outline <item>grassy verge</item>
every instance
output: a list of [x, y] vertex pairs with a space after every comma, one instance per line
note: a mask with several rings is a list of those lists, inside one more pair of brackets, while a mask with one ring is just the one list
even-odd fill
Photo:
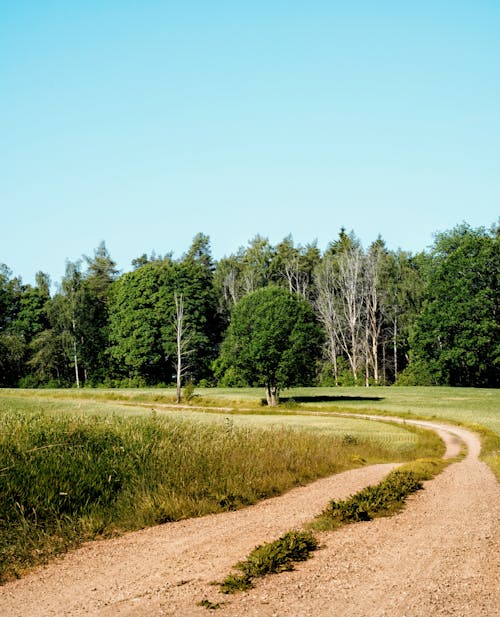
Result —
[[481, 458], [491, 469], [500, 483], [500, 434], [481, 426], [465, 424], [465, 427], [469, 428], [479, 434], [481, 439]]
[[[471, 428], [480, 434], [482, 439], [482, 458], [491, 468], [500, 482], [500, 389], [436, 387], [353, 387], [292, 388], [282, 392], [282, 406], [271, 414], [275, 417], [312, 412], [346, 412], [388, 414], [423, 419], [436, 419], [459, 424]], [[67, 401], [91, 404], [92, 400], [100, 403], [107, 402], [112, 408], [112, 403], [151, 405], [172, 405], [174, 393], [171, 389], [123, 389], [107, 390], [103, 389], [61, 390], [3, 390], [5, 394], [32, 400], [61, 402]], [[263, 390], [258, 388], [196, 388], [194, 397], [189, 403], [192, 409], [196, 408], [217, 414], [218, 408], [224, 407], [227, 414], [249, 412], [253, 414], [262, 414], [265, 419], [272, 417], [269, 410], [262, 406]], [[129, 414], [142, 413], [137, 408], [129, 407]]]

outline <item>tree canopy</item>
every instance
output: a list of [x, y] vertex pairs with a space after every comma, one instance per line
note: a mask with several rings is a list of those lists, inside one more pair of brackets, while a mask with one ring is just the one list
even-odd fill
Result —
[[310, 304], [298, 296], [278, 287], [268, 287], [256, 291], [242, 298], [234, 309], [231, 320], [221, 352], [221, 365], [237, 371], [245, 380], [253, 385], [265, 386], [268, 405], [277, 404], [280, 389], [297, 384], [308, 385], [315, 375], [315, 365], [320, 343], [320, 331]]
[[427, 298], [423, 308], [416, 320], [412, 340], [413, 373], [422, 380], [433, 384], [446, 384], [456, 386], [497, 386], [500, 366], [499, 282], [500, 268], [500, 242], [484, 229], [473, 230], [465, 224], [451, 231], [438, 236], [433, 248], [434, 263], [430, 275]]
[[[52, 294], [49, 276], [39, 271], [34, 285], [26, 285], [5, 265], [0, 263], [0, 386], [110, 386], [173, 385], [179, 373], [179, 348], [184, 379], [203, 385], [266, 385], [270, 400], [286, 385], [425, 384], [498, 387], [500, 383], [500, 322], [499, 315], [500, 227], [473, 229], [465, 224], [437, 235], [433, 247], [418, 254], [388, 249], [380, 236], [365, 249], [355, 234], [342, 228], [322, 253], [315, 243], [296, 245], [290, 235], [274, 246], [263, 236], [256, 236], [245, 246], [217, 261], [212, 260], [208, 235], [197, 234], [188, 250], [176, 260], [171, 252], [143, 254], [132, 261], [132, 270], [120, 273], [102, 241], [91, 256], [67, 262], [64, 276]], [[183, 347], [179, 345], [179, 327], [182, 333]]]

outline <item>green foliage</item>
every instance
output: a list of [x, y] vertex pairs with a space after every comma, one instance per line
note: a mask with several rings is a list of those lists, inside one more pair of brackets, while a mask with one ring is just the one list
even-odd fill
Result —
[[175, 262], [168, 258], [148, 262], [121, 277], [114, 284], [111, 291], [110, 318], [110, 332], [111, 346], [109, 352], [113, 360], [115, 371], [123, 377], [141, 377], [148, 383], [170, 382], [172, 378], [176, 353], [174, 293], [183, 295], [186, 322], [189, 326], [193, 353], [189, 355], [190, 377], [195, 380], [210, 377], [210, 364], [213, 359], [215, 346], [219, 336], [219, 327], [216, 312], [217, 301], [212, 282], [212, 267], [206, 237], [197, 235], [191, 249], [181, 261]]
[[371, 520], [376, 517], [387, 516], [401, 509], [409, 495], [423, 488], [422, 482], [431, 479], [443, 470], [450, 461], [432, 459], [420, 459], [404, 465], [389, 474], [385, 480], [374, 486], [367, 487], [346, 500], [330, 502], [326, 509], [311, 523], [311, 527], [318, 530], [329, 530], [334, 529], [344, 524]]
[[246, 591], [252, 588], [253, 584], [252, 579], [245, 574], [240, 575], [236, 574], [229, 574], [220, 584], [220, 588], [221, 592], [226, 594], [230, 594], [238, 592]]
[[183, 399], [187, 401], [188, 402], [192, 400], [196, 396], [194, 382], [190, 381], [184, 386], [182, 394]]
[[310, 304], [297, 296], [277, 287], [269, 287], [257, 291], [244, 297], [236, 306], [221, 351], [221, 365], [231, 367], [242, 380], [254, 385], [265, 386], [269, 394], [276, 396], [281, 388], [297, 384], [306, 385], [311, 382], [314, 376], [315, 358], [318, 352], [320, 340], [320, 332]]
[[[499, 283], [500, 258], [498, 230], [473, 229], [464, 224], [438, 236], [431, 251], [414, 255], [400, 250], [389, 251], [380, 237], [365, 250], [355, 235], [343, 229], [322, 255], [315, 243], [296, 247], [290, 235], [273, 247], [267, 239], [258, 235], [236, 253], [213, 263], [208, 236], [199, 233], [183, 257], [144, 255], [133, 261], [134, 271], [119, 275], [103, 241], [91, 256], [68, 264], [56, 294], [51, 298], [49, 276], [38, 272], [35, 286], [25, 285], [4, 265], [0, 263], [0, 386], [56, 384], [60, 386], [136, 383], [156, 384], [173, 382], [175, 349], [174, 322], [174, 293], [184, 298], [186, 324], [192, 346], [185, 378], [230, 386], [267, 385], [269, 399], [274, 403], [283, 384], [311, 383], [315, 372], [321, 385], [345, 386], [364, 382], [368, 384], [498, 386], [500, 358]], [[232, 322], [232, 313], [245, 298], [272, 285], [314, 305], [324, 344], [321, 354], [316, 331], [310, 338], [317, 350], [308, 352], [301, 367], [292, 365], [302, 351], [300, 341], [284, 336], [290, 357], [277, 347], [274, 326], [269, 328], [269, 337], [254, 337], [255, 366], [245, 369], [234, 360], [240, 345], [248, 349], [248, 331], [234, 332], [232, 343], [226, 343], [217, 362], [223, 330]], [[281, 318], [278, 308], [266, 321], [257, 310], [255, 330]], [[299, 311], [296, 332], [302, 341], [311, 333], [301, 332], [310, 318]], [[265, 357], [258, 350], [258, 338], [270, 349], [281, 353], [279, 368], [273, 351]]]
[[22, 374], [23, 364], [26, 349], [22, 336], [14, 332], [8, 331], [4, 333], [0, 332], [0, 386], [12, 386], [17, 384]]
[[165, 276], [164, 272], [172, 267], [169, 262], [152, 262], [124, 275], [114, 283], [110, 293], [110, 353], [116, 372], [120, 375], [132, 378], [139, 377], [149, 381], [164, 379], [167, 371], [163, 358], [162, 327], [169, 319], [173, 320], [173, 297], [169, 312], [167, 312], [165, 293], [162, 281]]
[[498, 317], [499, 308], [500, 241], [483, 229], [474, 230], [464, 225], [437, 237], [433, 252], [433, 261], [427, 301], [415, 324], [412, 340], [412, 362], [409, 370], [415, 384], [439, 384], [496, 387], [500, 384], [500, 323]]
[[219, 584], [222, 592], [227, 594], [246, 590], [252, 587], [254, 579], [269, 574], [292, 570], [295, 563], [307, 560], [312, 552], [318, 548], [318, 542], [311, 532], [292, 530], [275, 541], [258, 546], [251, 552], [245, 560], [235, 565], [238, 570], [243, 571], [242, 575], [230, 575]]

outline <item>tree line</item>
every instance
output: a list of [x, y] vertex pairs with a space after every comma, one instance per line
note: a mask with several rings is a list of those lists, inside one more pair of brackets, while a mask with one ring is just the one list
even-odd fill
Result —
[[[296, 245], [290, 235], [275, 246], [259, 235], [235, 253], [216, 261], [212, 258], [209, 237], [199, 233], [183, 257], [174, 260], [172, 254], [137, 257], [130, 271], [120, 274], [103, 241], [90, 257], [67, 263], [65, 273], [53, 294], [49, 276], [39, 271], [34, 285], [24, 284], [3, 263], [0, 267], [0, 386], [51, 387], [176, 385], [179, 397], [181, 383], [230, 386], [263, 385], [258, 365], [252, 365], [243, 345], [251, 323], [262, 323], [266, 336], [261, 340], [278, 344], [269, 321], [256, 319], [260, 309], [253, 295], [260, 289], [282, 289], [277, 314], [283, 324], [289, 319], [308, 325], [302, 329], [314, 344], [309, 355], [293, 345], [296, 335], [290, 322], [288, 360], [301, 353], [308, 362], [291, 362], [286, 367], [287, 383], [306, 385], [352, 385], [405, 384], [498, 387], [500, 355], [499, 292], [499, 227], [475, 228], [463, 224], [436, 236], [431, 249], [415, 254], [402, 250], [390, 251], [380, 237], [365, 249], [355, 235], [342, 230], [322, 253], [316, 244]], [[234, 317], [243, 313], [242, 301], [251, 315], [246, 326], [233, 323]], [[299, 300], [297, 305], [285, 298]]]

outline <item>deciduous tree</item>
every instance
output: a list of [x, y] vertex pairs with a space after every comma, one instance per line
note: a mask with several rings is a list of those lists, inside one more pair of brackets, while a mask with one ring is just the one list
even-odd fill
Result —
[[426, 303], [416, 322], [412, 340], [411, 370], [417, 381], [428, 379], [430, 383], [458, 386], [480, 386], [499, 387], [500, 361], [499, 283], [500, 265], [500, 243], [496, 231], [488, 232], [483, 228], [473, 229], [466, 225], [462, 225], [437, 236], [432, 253], [433, 260]]
[[296, 295], [277, 287], [268, 287], [256, 291], [242, 298], [233, 311], [231, 322], [221, 350], [222, 365], [234, 368], [250, 385], [265, 386], [267, 402], [271, 407], [278, 403], [280, 389], [294, 385], [308, 385], [315, 373], [315, 365], [320, 343], [320, 331], [310, 304]]

